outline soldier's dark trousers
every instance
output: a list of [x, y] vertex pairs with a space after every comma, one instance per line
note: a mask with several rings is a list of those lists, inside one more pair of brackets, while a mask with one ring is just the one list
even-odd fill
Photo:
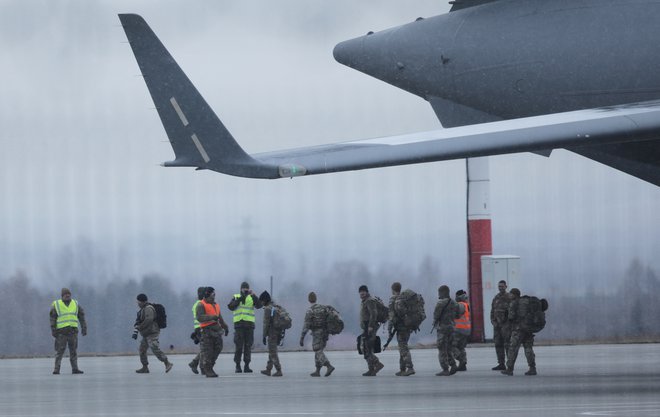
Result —
[[379, 359], [378, 359], [374, 353], [374, 349], [376, 342], [376, 332], [371, 336], [363, 338], [363, 349], [364, 357], [368, 365], [369, 370], [372, 371], [375, 369], [376, 365], [380, 363]]
[[250, 363], [251, 359], [251, 350], [253, 345], [254, 329], [253, 327], [235, 327], [234, 337], [235, 349], [234, 361], [238, 367], [241, 361], [241, 356], [246, 365]]
[[506, 356], [509, 349], [509, 346], [511, 334], [511, 329], [507, 324], [502, 326], [494, 326], [494, 332], [493, 339], [495, 346], [498, 364], [504, 365], [506, 361]]
[[78, 369], [77, 360], [77, 345], [78, 341], [77, 332], [77, 328], [71, 327], [60, 329], [58, 329], [56, 335], [54, 343], [54, 348], [56, 353], [54, 369], [59, 372], [61, 363], [65, 351], [68, 345], [71, 366], [73, 371]]
[[223, 348], [222, 332], [218, 326], [209, 326], [211, 327], [202, 329], [202, 335], [200, 343], [201, 367], [203, 371], [212, 370], [215, 364], [217, 359]]
[[139, 348], [139, 353], [141, 364], [146, 367], [148, 364], [148, 359], [147, 352], [150, 347], [153, 353], [160, 361], [164, 363], [168, 362], [168, 358], [162, 351], [159, 346], [159, 332], [144, 336], [143, 335]]
[[511, 333], [510, 346], [508, 352], [508, 359], [506, 365], [508, 370], [513, 370], [521, 344], [523, 345], [526, 358], [529, 368], [536, 368], [535, 359], [535, 355], [533, 350], [534, 334], [517, 329]]
[[[198, 353], [197, 354], [193, 359], [190, 364], [194, 367], [196, 368], [202, 363], [201, 358], [201, 353], [202, 352]], [[201, 345], [201, 340], [200, 343]], [[200, 348], [201, 350], [201, 347]]]
[[398, 347], [400, 355], [400, 359], [399, 361], [401, 370], [413, 369], [413, 365], [411, 356], [408, 344], [411, 334], [410, 330], [406, 329], [398, 329], [396, 334], [397, 338]]

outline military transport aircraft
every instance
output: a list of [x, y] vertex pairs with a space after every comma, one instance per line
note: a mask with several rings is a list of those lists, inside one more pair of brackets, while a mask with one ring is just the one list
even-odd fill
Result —
[[660, 186], [660, 0], [455, 0], [449, 13], [417, 21], [339, 43], [334, 50], [335, 60], [421, 97], [430, 103], [444, 128], [433, 131], [249, 155], [237, 143], [144, 20], [136, 14], [118, 15], [175, 153], [175, 159], [162, 165], [212, 170], [236, 176], [270, 179], [528, 151], [548, 156], [553, 149], [564, 148]]

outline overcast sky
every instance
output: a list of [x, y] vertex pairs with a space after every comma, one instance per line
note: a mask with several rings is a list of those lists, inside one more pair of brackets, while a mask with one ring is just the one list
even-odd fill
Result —
[[[22, 268], [36, 281], [60, 285], [62, 272], [78, 264], [90, 282], [157, 271], [183, 287], [197, 280], [240, 280], [246, 276], [264, 286], [270, 273], [284, 279], [313, 278], [339, 260], [359, 259], [375, 270], [385, 264], [416, 272], [424, 257], [431, 256], [441, 269], [441, 279], [459, 286], [466, 281], [465, 198], [465, 165], [464, 160], [281, 180], [251, 180], [184, 168], [161, 168], [159, 164], [174, 156], [116, 14], [137, 13], [143, 16], [241, 145], [250, 153], [434, 129], [440, 125], [426, 101], [335, 62], [331, 53], [336, 42], [448, 11], [446, 1], [203, 1], [0, 1], [0, 124], [0, 280]], [[620, 276], [633, 258], [660, 270], [660, 188], [568, 152], [559, 149], [548, 159], [528, 153], [490, 158], [494, 253], [521, 255], [523, 280], [531, 288], [594, 287], [604, 288]]]

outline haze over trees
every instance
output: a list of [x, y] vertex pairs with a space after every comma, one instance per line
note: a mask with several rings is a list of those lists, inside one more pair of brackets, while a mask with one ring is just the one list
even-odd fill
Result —
[[[79, 339], [79, 352], [108, 353], [135, 353], [138, 345], [130, 337], [137, 307], [134, 299], [138, 293], [146, 293], [151, 301], [165, 304], [168, 315], [168, 326], [161, 334], [161, 346], [168, 352], [173, 345], [175, 352], [193, 351], [194, 346], [189, 338], [192, 328], [191, 306], [196, 298], [196, 287], [207, 284], [215, 287], [222, 313], [231, 322], [231, 313], [225, 308], [232, 295], [239, 290], [240, 282], [199, 282], [191, 278], [189, 290], [181, 291], [175, 289], [167, 277], [155, 274], [147, 274], [138, 279], [117, 276], [105, 283], [72, 278], [67, 285], [85, 310], [89, 328], [88, 336]], [[626, 271], [608, 291], [592, 289], [585, 294], [569, 295], [555, 290], [535, 291], [531, 293], [548, 299], [550, 308], [547, 314], [547, 326], [536, 338], [540, 341], [560, 342], [629, 341], [660, 340], [660, 305], [653, 299], [660, 291], [660, 278], [656, 271], [634, 259]], [[456, 279], [442, 280], [441, 267], [430, 258], [426, 258], [415, 272], [385, 264], [375, 271], [359, 260], [339, 262], [314, 279], [275, 278], [275, 301], [287, 307], [294, 320], [293, 328], [288, 331], [284, 346], [295, 349], [307, 304], [307, 292], [314, 290], [319, 296], [319, 302], [335, 305], [342, 315], [346, 325], [344, 334], [331, 338], [330, 348], [352, 349], [359, 330], [359, 298], [356, 289], [362, 284], [368, 285], [372, 294], [388, 301], [390, 283], [397, 280], [423, 294], [426, 301], [427, 316], [431, 316], [439, 284], [448, 283], [453, 291], [465, 286]], [[20, 271], [6, 277], [0, 277], [0, 292], [4, 301], [0, 305], [0, 332], [4, 335], [0, 342], [0, 356], [49, 355], [53, 350], [53, 340], [50, 334], [48, 312], [52, 301], [59, 298], [60, 286], [48, 288], [41, 284], [37, 287], [32, 278]], [[412, 343], [432, 344], [436, 335], [428, 335], [432, 322], [427, 318], [418, 334], [413, 336]], [[258, 311], [256, 335], [261, 336], [261, 315]], [[225, 343], [225, 352], [233, 350], [233, 342]], [[265, 290], [253, 284], [254, 291]]]

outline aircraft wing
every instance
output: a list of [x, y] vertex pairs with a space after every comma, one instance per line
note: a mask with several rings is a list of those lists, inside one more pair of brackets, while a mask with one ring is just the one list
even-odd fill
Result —
[[[660, 102], [658, 101], [502, 121], [387, 137], [338, 143], [327, 145], [248, 155], [238, 144], [143, 19], [135, 14], [121, 14], [120, 19], [176, 156], [175, 161], [167, 162], [163, 166], [185, 166], [212, 170], [236, 176], [256, 178], [281, 178], [492, 155], [566, 148], [598, 160], [599, 150], [629, 144], [646, 144], [655, 154], [643, 156], [644, 161], [632, 160], [635, 167], [634, 175], [660, 186]], [[622, 167], [627, 161], [618, 161]]]

